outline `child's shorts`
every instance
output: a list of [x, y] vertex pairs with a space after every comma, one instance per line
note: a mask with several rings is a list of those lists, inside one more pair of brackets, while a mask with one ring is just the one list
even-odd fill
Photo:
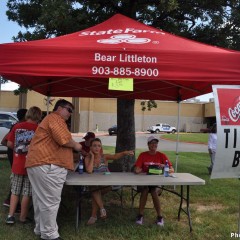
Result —
[[149, 192], [154, 191], [156, 191], [157, 187], [158, 186], [137, 186], [137, 192], [142, 192], [144, 189], [148, 188]]
[[31, 196], [32, 196], [32, 188], [29, 179], [27, 175], [24, 175], [12, 174], [11, 179], [11, 190], [12, 194], [16, 195]]

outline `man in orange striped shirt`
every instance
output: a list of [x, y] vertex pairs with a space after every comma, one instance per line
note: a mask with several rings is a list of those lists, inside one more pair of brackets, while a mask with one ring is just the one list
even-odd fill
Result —
[[35, 234], [41, 236], [41, 239], [59, 239], [58, 226], [56, 220], [61, 198], [61, 194], [64, 182], [66, 181], [67, 170], [73, 170], [73, 155], [72, 150], [81, 151], [82, 147], [81, 145], [73, 140], [71, 134], [68, 129], [66, 122], [70, 117], [74, 107], [71, 103], [63, 99], [59, 99], [56, 103], [52, 113], [45, 117], [37, 129], [30, 145], [25, 166], [27, 169], [28, 174], [32, 187], [32, 193], [34, 209], [35, 228], [34, 230]]

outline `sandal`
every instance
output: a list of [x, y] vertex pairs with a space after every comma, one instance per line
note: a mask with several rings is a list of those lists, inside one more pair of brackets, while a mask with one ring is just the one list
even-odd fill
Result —
[[87, 225], [91, 225], [95, 224], [96, 220], [97, 222], [97, 217], [90, 217], [87, 223]]
[[107, 209], [103, 208], [101, 209], [100, 210], [100, 218], [103, 219], [107, 218], [106, 210]]

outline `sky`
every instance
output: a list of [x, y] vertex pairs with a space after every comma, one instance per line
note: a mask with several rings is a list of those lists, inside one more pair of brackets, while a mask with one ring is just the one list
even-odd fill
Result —
[[7, 0], [1, 0], [0, 3], [0, 20], [1, 24], [0, 31], [0, 43], [6, 43], [13, 42], [11, 38], [13, 37], [11, 36], [17, 35], [18, 31], [20, 31], [21, 28], [20, 27], [17, 23], [10, 21], [8, 19], [6, 15], [7, 8], [6, 6]]
[[[6, 6], [7, 0], [1, 0], [0, 3], [0, 23], [1, 21], [0, 30], [0, 44], [5, 43], [13, 42], [12, 37], [16, 35], [21, 29], [21, 27], [16, 23], [12, 21], [9, 21], [6, 15], [7, 8]], [[17, 88], [18, 88], [18, 84], [11, 82], [4, 84], [1, 85], [1, 90], [7, 90], [11, 91]], [[209, 94], [207, 94], [196, 97], [196, 99], [198, 99], [201, 101], [206, 101], [208, 102], [210, 98], [213, 98], [213, 94], [211, 93]]]

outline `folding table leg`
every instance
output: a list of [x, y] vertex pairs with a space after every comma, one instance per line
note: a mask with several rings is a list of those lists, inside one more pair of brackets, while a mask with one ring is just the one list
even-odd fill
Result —
[[186, 198], [187, 206], [187, 213], [189, 222], [190, 232], [192, 232], [192, 224], [190, 212], [190, 207], [189, 206], [190, 202], [189, 204], [190, 198], [190, 187], [191, 186], [187, 185], [187, 200]]
[[80, 222], [81, 222], [81, 200], [82, 188], [81, 186], [77, 188], [76, 206], [76, 219], [75, 230], [78, 231]]
[[[178, 220], [180, 220], [180, 215], [182, 210], [187, 215], [190, 229], [190, 232], [192, 232], [192, 224], [190, 210], [190, 206], [189, 208], [190, 202], [190, 187], [189, 185], [185, 186], [187, 187], [186, 199], [184, 196], [183, 185], [181, 185], [180, 200], [180, 202], [178, 214]], [[184, 210], [182, 206], [183, 202], [184, 199], [186, 202], [186, 210]]]
[[183, 187], [181, 184], [180, 197], [180, 203], [178, 213], [178, 221], [180, 221], [180, 216], [182, 208], [183, 200], [184, 200], [183, 191]]

